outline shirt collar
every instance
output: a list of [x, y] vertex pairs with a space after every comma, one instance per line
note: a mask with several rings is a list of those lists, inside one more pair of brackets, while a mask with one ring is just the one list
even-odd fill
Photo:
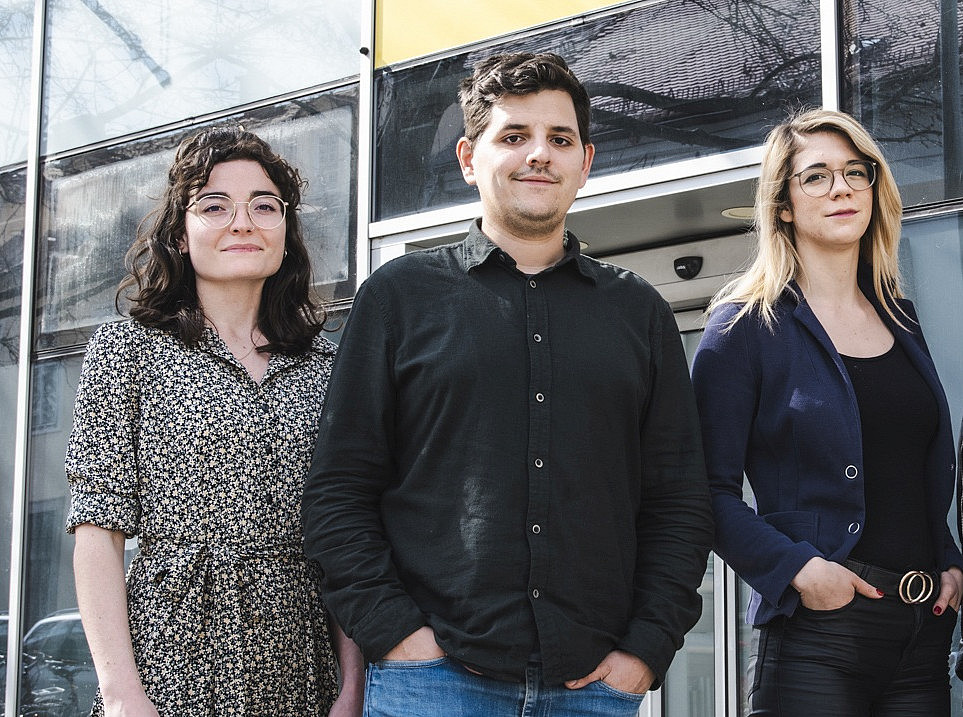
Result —
[[[467, 235], [462, 243], [463, 253], [461, 259], [462, 268], [466, 273], [479, 266], [491, 260], [500, 260], [515, 269], [516, 264], [514, 259], [495, 244], [481, 229], [481, 219], [477, 218], [471, 224]], [[545, 271], [553, 271], [564, 265], [571, 263], [580, 275], [595, 284], [597, 280], [589, 259], [581, 254], [579, 241], [573, 233], [566, 229], [564, 240], [564, 254], [561, 260]]]

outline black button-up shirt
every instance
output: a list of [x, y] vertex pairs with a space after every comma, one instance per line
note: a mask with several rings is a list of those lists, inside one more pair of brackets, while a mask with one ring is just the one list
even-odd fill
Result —
[[712, 528], [699, 427], [683, 349], [670, 308], [651, 286], [632, 272], [580, 255], [576, 237], [568, 233], [564, 260], [535, 276], [526, 276], [475, 225], [461, 243], [405, 255], [376, 270], [359, 290], [344, 332], [323, 411], [317, 447], [304, 494], [305, 551], [324, 567], [327, 605], [369, 660], [377, 660], [421, 625], [430, 624], [442, 649], [483, 674], [504, 679], [523, 679], [527, 660], [538, 651], [547, 684], [586, 676], [611, 649], [622, 649], [641, 657], [661, 679], [702, 607], [696, 590], [704, 573]]

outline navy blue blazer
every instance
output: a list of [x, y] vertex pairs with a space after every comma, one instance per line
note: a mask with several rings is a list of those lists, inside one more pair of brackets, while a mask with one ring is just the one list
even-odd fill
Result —
[[[744, 316], [728, 331], [723, 331], [740, 306], [728, 303], [711, 314], [693, 363], [692, 375], [699, 409], [716, 525], [715, 550], [753, 589], [746, 621], [761, 626], [779, 615], [792, 615], [800, 600], [790, 583], [804, 564], [816, 555], [839, 563], [847, 557], [862, 534], [865, 515], [861, 429], [856, 395], [838, 352], [794, 283], [775, 305], [775, 321], [772, 332], [754, 315]], [[930, 447], [924, 477], [927, 487], [929, 523], [940, 569], [963, 565], [963, 559], [946, 522], [955, 487], [955, 453], [947, 401], [919, 327], [913, 305], [905, 300], [897, 302], [909, 318], [900, 318], [908, 330], [898, 327], [882, 309], [871, 288], [861, 287], [933, 392], [939, 407], [938, 431]], [[744, 472], [755, 496], [756, 512], [743, 499]]]

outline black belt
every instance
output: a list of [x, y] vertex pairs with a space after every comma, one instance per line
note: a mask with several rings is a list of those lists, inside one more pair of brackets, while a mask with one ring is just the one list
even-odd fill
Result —
[[846, 559], [843, 564], [853, 572], [887, 595], [897, 595], [905, 604], [921, 604], [927, 602], [931, 597], [938, 596], [941, 583], [939, 575], [933, 571], [912, 570], [902, 573], [892, 571], [851, 559]]

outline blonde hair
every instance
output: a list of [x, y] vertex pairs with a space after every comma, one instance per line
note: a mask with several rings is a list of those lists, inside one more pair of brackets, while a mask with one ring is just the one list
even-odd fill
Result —
[[755, 312], [770, 330], [773, 324], [775, 304], [790, 282], [799, 276], [802, 266], [795, 245], [793, 224], [782, 220], [779, 213], [790, 208], [789, 191], [794, 159], [801, 139], [814, 133], [833, 132], [849, 139], [862, 156], [876, 164], [876, 180], [873, 186], [873, 210], [867, 230], [861, 240], [860, 256], [871, 268], [875, 294], [890, 317], [902, 326], [893, 311], [894, 300], [903, 296], [898, 261], [898, 246], [901, 230], [902, 203], [896, 183], [879, 147], [866, 130], [849, 114], [823, 109], [812, 109], [794, 115], [771, 131], [766, 140], [755, 200], [754, 227], [757, 234], [757, 246], [753, 262], [744, 274], [725, 285], [710, 302], [708, 312], [725, 303], [743, 303], [742, 307], [731, 319], [730, 326], [747, 314]]

